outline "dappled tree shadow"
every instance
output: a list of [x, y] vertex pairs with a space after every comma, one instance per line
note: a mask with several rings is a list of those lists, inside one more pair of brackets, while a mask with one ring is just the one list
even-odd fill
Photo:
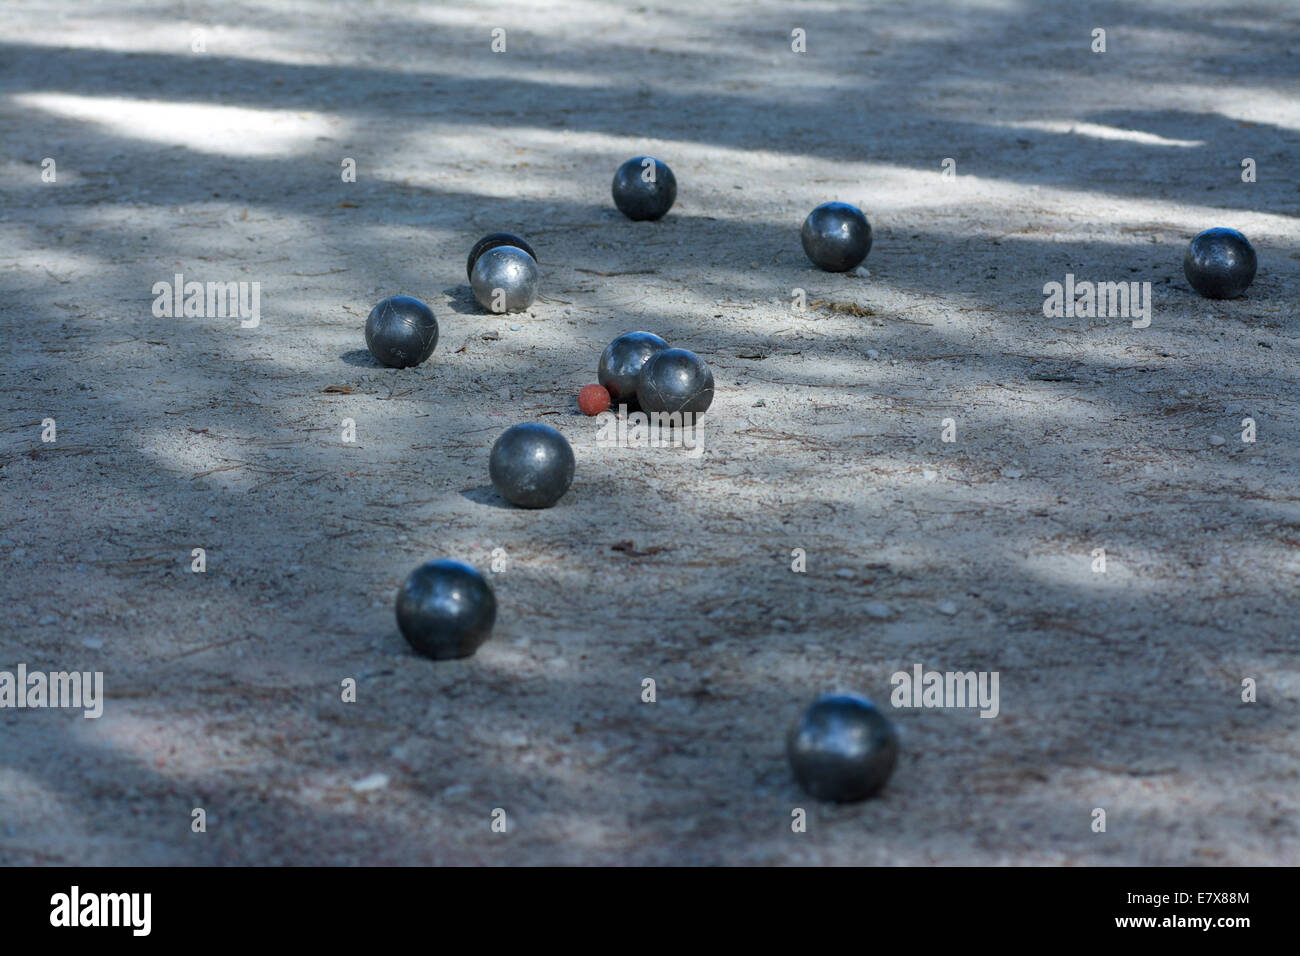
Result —
[[[809, 35], [841, 55], [808, 58], [806, 86], [765, 84], [762, 58], [787, 50], [788, 32], [729, 8], [698, 14], [707, 60], [672, 36], [656, 47], [519, 30], [532, 69], [484, 80], [461, 52], [407, 70], [0, 43], [10, 153], [25, 170], [53, 150], [78, 185], [45, 190], [36, 175], [3, 185], [15, 294], [0, 307], [6, 342], [0, 481], [5, 485], [6, 623], [0, 667], [105, 669], [110, 711], [97, 725], [57, 713], [0, 713], [0, 770], [13, 785], [0, 826], [0, 859], [16, 862], [223, 863], [1234, 862], [1298, 845], [1273, 784], [1274, 742], [1297, 729], [1288, 698], [1241, 706], [1239, 679], [1292, 667], [1297, 453], [1280, 438], [1296, 422], [1294, 185], [1276, 174], [1300, 144], [1296, 129], [1145, 99], [1099, 104], [1105, 77], [1080, 40], [1095, 22], [1145, 51], [1110, 68], [1133, 73], [1180, 56], [1166, 35], [1214, 46], [1184, 86], [1284, 96], [1283, 50], [1297, 27], [1261, 4], [1230, 26], [1159, 5], [1094, 4], [1086, 22], [1017, 4], [966, 16], [967, 31], [940, 30], [949, 8], [928, 2], [884, 11], [800, 10]], [[798, 843], [788, 837], [789, 807], [803, 804], [780, 753], [783, 729], [812, 695], [839, 686], [887, 698], [890, 673], [916, 664], [1002, 672], [1003, 716], [900, 711], [905, 756], [884, 798], [857, 808], [813, 808], [820, 825]], [[773, 179], [819, 164], [881, 164], [906, 182], [950, 156], [989, 193], [958, 193], [955, 219], [879, 219], [868, 280], [811, 271], [797, 244], [800, 216], [754, 212], [751, 179], [692, 193], [693, 146], [714, 156], [774, 155]], [[651, 328], [711, 359], [719, 388], [698, 462], [672, 450], [604, 449], [572, 403], [610, 336]], [[62, 116], [38, 95], [324, 112], [342, 121], [328, 143], [254, 156], [161, 145], [120, 123]], [[473, 660], [434, 665], [410, 655], [392, 623], [391, 596], [410, 567], [444, 553], [485, 566], [497, 546], [509, 553], [495, 637]], [[507, 507], [485, 481], [487, 451], [500, 430], [520, 420], [550, 421], [574, 441], [579, 473], [561, 508], [531, 513]], [[1257, 284], [1234, 303], [1196, 300], [1181, 274], [1184, 220], [1175, 203], [1268, 223]], [[464, 251], [478, 234], [501, 227], [537, 240], [546, 288], [529, 316], [486, 315], [463, 284]], [[1043, 320], [1041, 284], [1069, 273], [1152, 281], [1156, 321], [1144, 337], [1120, 338], [1123, 320]], [[152, 317], [148, 289], [180, 270], [264, 282], [262, 329]], [[431, 299], [443, 328], [437, 353], [420, 369], [384, 370], [362, 349], [361, 326], [373, 300], [402, 290]], [[663, 223], [628, 223], [608, 207], [607, 161], [657, 139], [676, 144], [681, 202]], [[496, 171], [455, 178], [453, 147], [410, 181], [392, 172], [455, 126], [500, 132]], [[1076, 190], [1130, 240], [1078, 230], [1040, 194], [1008, 209], [1005, 189]], [[446, 31], [377, 14], [364, 28], [391, 36], [398, 61]], [[1237, 849], [1190, 858], [1166, 838], [1191, 812], [1207, 831], [1189, 843]], [[1271, 436], [1261, 447], [1207, 446], [1248, 414]], [[354, 151], [383, 173], [338, 190], [337, 160]], [[871, 315], [787, 309], [796, 286], [815, 300], [855, 302]], [[1090, 808], [1111, 806], [1125, 839], [1107, 844], [1086, 830]], [[825, 191], [892, 202], [883, 187], [835, 173]], [[488, 811], [502, 805], [518, 822], [509, 841], [489, 841]], [[1060, 29], [1061, 50], [1024, 54], [1017, 38]], [[541, 132], [600, 136], [571, 159]], [[563, 199], [522, 188], [530, 176], [568, 177]], [[1248, 188], [1232, 188], [1243, 155], [1269, 172]], [[202, 804], [218, 821], [205, 836], [189, 833], [189, 810]], [[392, 778], [378, 794], [355, 793], [348, 784], [378, 771]], [[42, 448], [36, 423], [57, 418], [59, 443]], [[208, 548], [209, 573], [189, 573], [189, 549]], [[1098, 545], [1114, 565], [1105, 580], [1088, 569]], [[339, 703], [338, 684], [357, 676], [359, 703]], [[690, 83], [646, 85], [661, 70], [680, 70]], [[42, 794], [57, 796], [61, 826], [41, 814]], [[808, 550], [809, 573], [790, 573], [793, 547]], [[952, 416], [963, 438], [942, 443], [939, 420]], [[638, 699], [645, 676], [660, 684], [653, 708]], [[337, 436], [344, 415], [358, 421], [354, 446]], [[1231, 762], [1232, 788], [1204, 783]], [[290, 220], [293, 241], [268, 238]]]

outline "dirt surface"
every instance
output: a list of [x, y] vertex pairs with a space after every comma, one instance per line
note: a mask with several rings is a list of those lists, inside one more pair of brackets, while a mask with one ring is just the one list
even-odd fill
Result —
[[[1294, 3], [474, 3], [6, 3], [0, 13], [0, 266], [3, 270], [0, 449], [0, 669], [103, 671], [105, 711], [97, 721], [72, 710], [0, 710], [0, 862], [117, 864], [1300, 864], [1299, 409], [1297, 350], [1300, 13]], [[783, 752], [786, 727], [822, 691], [857, 690], [889, 708], [890, 675], [916, 666], [1000, 673], [1000, 715], [957, 709], [891, 709], [904, 745], [884, 795], [856, 806], [819, 805], [794, 786]], [[611, 337], [649, 329], [711, 361], [718, 394], [700, 429], [704, 450], [602, 446], [575, 401]], [[449, 555], [487, 570], [498, 548], [496, 632], [473, 659], [435, 664], [412, 655], [394, 626], [395, 589], [421, 561]], [[564, 431], [578, 457], [575, 485], [554, 510], [507, 508], [486, 479], [489, 446], [507, 425], [536, 419]], [[485, 315], [468, 294], [463, 258], [478, 236], [504, 228], [528, 236], [543, 263], [543, 298], [524, 316]], [[442, 324], [437, 353], [413, 371], [378, 368], [363, 349], [362, 321], [379, 297], [403, 292], [426, 300]], [[1259, 251], [1259, 275], [1243, 299], [1214, 303], [1191, 292], [1180, 265], [1189, 238], [1220, 224], [1243, 230]], [[876, 229], [866, 275], [819, 273], [801, 253], [798, 227], [811, 207], [834, 198], [861, 205]], [[155, 318], [152, 287], [181, 272], [187, 280], [260, 282], [261, 325], [226, 317]], [[1044, 284], [1077, 280], [1152, 282], [1152, 320], [1043, 317]], [[675, 170], [679, 201], [664, 221], [631, 223], [613, 209], [608, 185], [619, 162], [647, 153]]]

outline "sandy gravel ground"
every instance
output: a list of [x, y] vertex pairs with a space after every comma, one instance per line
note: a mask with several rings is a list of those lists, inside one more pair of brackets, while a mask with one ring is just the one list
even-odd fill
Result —
[[[1297, 393], [1300, 9], [1291, 3], [930, 2], [112, 3], [7, 1], [0, 12], [0, 392], [0, 669], [103, 671], [106, 703], [98, 721], [69, 710], [0, 710], [0, 862], [15, 864], [1300, 864], [1300, 639], [1300, 397]], [[1000, 673], [1000, 712], [895, 710], [904, 752], [883, 797], [847, 808], [817, 804], [795, 788], [782, 753], [785, 727], [821, 691], [851, 689], [888, 704], [891, 673], [923, 667]], [[675, 448], [604, 448], [574, 402], [612, 336], [643, 327], [709, 358], [719, 387], [696, 459]], [[409, 654], [392, 617], [396, 587], [422, 560], [449, 555], [486, 567], [503, 548], [495, 637], [471, 660], [434, 664]], [[573, 490], [550, 512], [508, 509], [487, 484], [487, 451], [500, 430], [533, 419], [563, 430], [579, 460]], [[475, 238], [502, 228], [526, 234], [544, 264], [544, 297], [524, 316], [484, 315], [467, 293], [463, 257]], [[438, 352], [417, 370], [383, 370], [365, 354], [361, 326], [372, 303], [395, 292], [423, 297], [443, 323]], [[1260, 274], [1244, 299], [1214, 303], [1191, 292], [1180, 266], [1190, 236], [1217, 224], [1242, 229], [1257, 246]], [[811, 207], [834, 198], [861, 204], [876, 229], [867, 275], [821, 274], [802, 256], [797, 227]], [[180, 271], [190, 280], [260, 282], [262, 322], [153, 316], [151, 287]], [[1044, 283], [1078, 280], [1152, 282], [1153, 320], [1043, 317]], [[607, 194], [617, 163], [643, 153], [671, 164], [679, 202], [658, 224], [623, 220]], [[793, 290], [842, 308], [791, 308]], [[807, 833], [791, 832], [794, 807], [808, 810]], [[189, 570], [194, 547], [206, 548], [207, 572]]]

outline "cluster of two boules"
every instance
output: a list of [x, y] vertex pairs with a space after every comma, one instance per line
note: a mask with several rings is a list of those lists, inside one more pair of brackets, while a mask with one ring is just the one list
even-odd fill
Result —
[[622, 334], [612, 341], [602, 354], [598, 364], [598, 385], [587, 385], [579, 395], [580, 410], [589, 415], [598, 414], [612, 405], [650, 413], [699, 415], [709, 409], [714, 396], [714, 377], [708, 365], [698, 354], [685, 349], [673, 348], [660, 336], [642, 331]]
[[494, 233], [481, 238], [469, 252], [466, 270], [474, 297], [480, 305], [494, 313], [519, 312], [527, 310], [536, 299], [540, 274], [536, 253], [526, 240], [511, 233]]

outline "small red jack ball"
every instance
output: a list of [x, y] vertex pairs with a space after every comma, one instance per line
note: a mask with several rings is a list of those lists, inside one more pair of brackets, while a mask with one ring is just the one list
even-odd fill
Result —
[[587, 416], [593, 416], [605, 411], [610, 407], [611, 399], [608, 391], [604, 386], [597, 384], [590, 384], [581, 389], [578, 398], [579, 409]]

